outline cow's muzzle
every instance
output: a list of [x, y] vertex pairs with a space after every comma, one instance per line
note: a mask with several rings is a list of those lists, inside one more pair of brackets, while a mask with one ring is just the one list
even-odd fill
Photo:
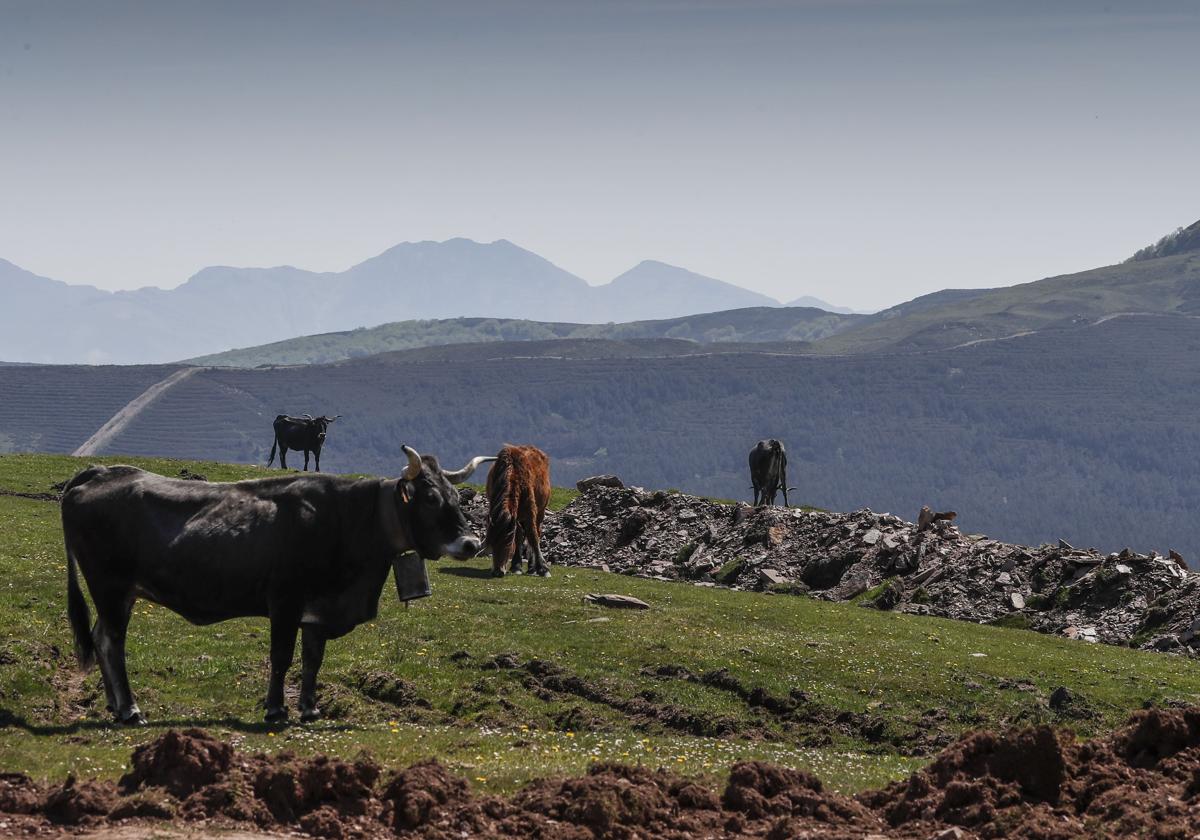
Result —
[[453, 557], [454, 559], [463, 560], [472, 558], [476, 556], [480, 549], [482, 544], [480, 539], [472, 534], [467, 534], [444, 546], [442, 550], [443, 554]]

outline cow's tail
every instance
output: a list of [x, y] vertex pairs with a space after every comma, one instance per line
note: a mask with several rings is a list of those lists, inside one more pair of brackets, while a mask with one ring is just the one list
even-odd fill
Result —
[[488, 475], [489, 515], [486, 542], [492, 549], [494, 557], [509, 555], [515, 550], [518, 505], [516, 499], [512, 498], [518, 490], [511, 474], [511, 454], [507, 451], [502, 451]]
[[274, 440], [271, 448], [268, 462], [267, 467], [271, 466], [276, 456], [276, 452], [278, 444], [278, 436], [276, 436]]
[[88, 607], [79, 584], [77, 565], [74, 555], [68, 546], [67, 551], [68, 583], [68, 613], [74, 636], [74, 650], [79, 667], [83, 670], [89, 670], [95, 665], [96, 653], [91, 631], [91, 621]]

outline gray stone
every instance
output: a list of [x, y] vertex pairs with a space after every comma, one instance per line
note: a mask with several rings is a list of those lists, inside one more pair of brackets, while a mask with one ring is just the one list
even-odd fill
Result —
[[1024, 610], [1026, 603], [1024, 596], [1017, 592], [1010, 593], [1009, 600], [1014, 610]]
[[580, 480], [576, 483], [576, 487], [579, 492], [583, 493], [593, 488], [599, 487], [616, 488], [623, 488], [624, 484], [617, 476], [609, 474], [603, 474], [585, 478]]
[[872, 546], [879, 542], [882, 535], [878, 529], [872, 528], [865, 533], [862, 538], [862, 542], [867, 545]]
[[616, 594], [608, 594], [590, 593], [583, 598], [585, 602], [594, 605], [622, 609], [650, 609], [649, 604], [635, 597]]
[[759, 575], [760, 579], [765, 586], [786, 584], [789, 580], [781, 573], [773, 569], [759, 569]]

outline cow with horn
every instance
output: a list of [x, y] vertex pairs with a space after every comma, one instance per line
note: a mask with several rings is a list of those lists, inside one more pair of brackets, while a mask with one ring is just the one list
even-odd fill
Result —
[[[268, 617], [270, 624], [270, 674], [265, 702], [267, 722], [285, 721], [284, 679], [293, 659], [297, 635], [301, 635], [302, 677], [299, 705], [302, 721], [319, 717], [315, 686], [327, 642], [374, 618], [388, 571], [395, 566], [398, 582], [411, 571], [400, 567], [408, 558], [421, 564], [444, 555], [464, 559], [475, 556], [481, 545], [461, 510], [455, 484], [464, 482], [487, 457], [475, 457], [460, 470], [442, 471], [436, 459], [404, 445], [406, 464], [398, 479], [358, 478], [315, 474], [283, 476], [228, 483], [207, 483], [168, 478], [130, 466], [92, 466], [75, 475], [64, 487], [61, 509], [68, 567], [67, 602], [78, 661], [85, 670], [99, 661], [109, 708], [121, 724], [146, 723], [134, 699], [126, 672], [125, 639], [134, 603], [140, 597], [170, 609], [194, 624], [209, 624], [239, 617]], [[94, 627], [78, 579], [81, 572], [98, 615]]]
[[327, 436], [328, 426], [343, 415], [337, 415], [333, 417], [323, 416], [315, 418], [308, 414], [297, 417], [282, 415], [277, 415], [273, 423], [274, 439], [267, 464], [269, 468], [274, 460], [278, 448], [281, 467], [287, 470], [286, 455], [289, 449], [304, 451], [304, 471], [308, 470], [310, 451], [315, 457], [315, 471], [320, 472], [320, 453]]

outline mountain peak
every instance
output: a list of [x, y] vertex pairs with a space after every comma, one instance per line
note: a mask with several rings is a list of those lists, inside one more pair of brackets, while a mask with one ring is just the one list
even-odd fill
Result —
[[1133, 262], [1170, 256], [1190, 252], [1200, 252], [1200, 220], [1186, 227], [1181, 227], [1163, 237], [1153, 244], [1139, 250], [1125, 262]]

